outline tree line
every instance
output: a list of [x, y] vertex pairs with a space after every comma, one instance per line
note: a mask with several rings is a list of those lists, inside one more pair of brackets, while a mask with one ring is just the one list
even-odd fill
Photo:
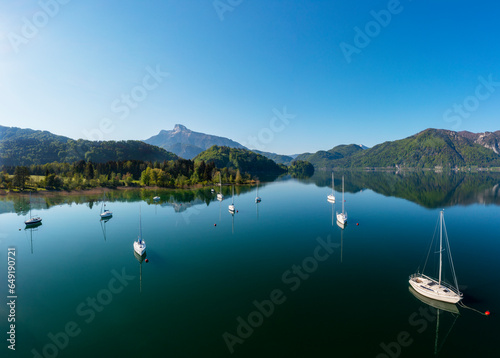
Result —
[[241, 173], [239, 169], [231, 168], [217, 168], [212, 160], [208, 163], [203, 160], [195, 162], [191, 160], [179, 159], [161, 162], [150, 162], [138, 160], [116, 161], [109, 161], [105, 163], [97, 163], [90, 161], [79, 160], [73, 163], [61, 163], [55, 162], [41, 165], [19, 166], [2, 166], [0, 174], [0, 188], [12, 190], [35, 190], [40, 188], [50, 190], [64, 190], [87, 189], [97, 187], [104, 187], [115, 188], [119, 186], [155, 186], [171, 188], [180, 188], [199, 184], [204, 185], [211, 183], [218, 183], [220, 179], [224, 183], [242, 183], [257, 179], [248, 172]]

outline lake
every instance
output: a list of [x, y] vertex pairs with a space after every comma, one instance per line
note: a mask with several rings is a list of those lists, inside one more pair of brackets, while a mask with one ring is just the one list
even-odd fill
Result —
[[[256, 187], [242, 186], [235, 187], [235, 215], [228, 213], [232, 188], [224, 186], [224, 202], [218, 202], [209, 188], [194, 190], [106, 190], [106, 207], [114, 213], [109, 221], [100, 221], [103, 195], [33, 195], [32, 213], [43, 217], [43, 225], [29, 230], [24, 225], [29, 209], [29, 196], [0, 195], [0, 245], [3, 259], [0, 268], [3, 285], [0, 312], [3, 339], [2, 356], [35, 357], [230, 357], [429, 357], [499, 357], [498, 343], [500, 308], [500, 176], [495, 174], [387, 173], [349, 172], [345, 174], [345, 204], [349, 224], [342, 230], [335, 222], [334, 214], [341, 209], [341, 173], [335, 173], [336, 204], [327, 203], [326, 196], [331, 193], [330, 173], [320, 173], [306, 180], [286, 177], [258, 187], [262, 202], [255, 204]], [[489, 317], [461, 307], [458, 314], [432, 308], [409, 292], [408, 276], [416, 271], [427, 253], [440, 211], [443, 207], [457, 278], [467, 306], [492, 313]], [[8, 350], [8, 323], [7, 249], [15, 249], [15, 353]], [[134, 254], [132, 245], [139, 233], [139, 217], [142, 222], [142, 235], [147, 244], [146, 261]], [[155, 194], [161, 198], [157, 204], [152, 200]]]

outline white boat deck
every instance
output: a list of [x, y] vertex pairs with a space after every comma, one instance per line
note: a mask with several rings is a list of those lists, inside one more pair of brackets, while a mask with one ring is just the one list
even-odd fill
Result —
[[419, 293], [427, 297], [438, 300], [446, 302], [455, 303], [461, 300], [462, 296], [449, 286], [443, 283], [441, 285], [435, 280], [427, 276], [419, 274], [414, 274], [416, 275], [412, 275], [409, 281], [410, 285]]

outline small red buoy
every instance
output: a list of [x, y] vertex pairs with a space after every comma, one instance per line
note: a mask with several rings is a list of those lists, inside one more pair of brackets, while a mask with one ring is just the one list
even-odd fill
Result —
[[238, 209], [236, 212], [238, 213]]
[[149, 261], [149, 259], [145, 259], [145, 262], [148, 263]]
[[357, 226], [359, 226], [359, 223], [356, 223]]
[[214, 223], [214, 226], [216, 226], [216, 223]]
[[490, 311], [486, 311], [485, 314], [485, 315], [489, 316], [490, 315]]

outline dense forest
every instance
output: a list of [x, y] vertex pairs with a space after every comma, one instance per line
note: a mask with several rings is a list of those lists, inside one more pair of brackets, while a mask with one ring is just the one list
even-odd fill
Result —
[[315, 169], [307, 162], [297, 162], [289, 167], [281, 166], [262, 156], [246, 150], [214, 146], [207, 151], [203, 157], [208, 160], [197, 157], [193, 160], [180, 159], [159, 161], [149, 161], [135, 160], [99, 162], [80, 160], [70, 163], [64, 163], [54, 162], [41, 165], [37, 164], [26, 166], [0, 166], [0, 189], [17, 190], [34, 190], [38, 189], [55, 190], [64, 190], [87, 189], [97, 187], [104, 187], [115, 188], [119, 186], [135, 187], [140, 186], [154, 186], [170, 188], [179, 188], [217, 183], [221, 180], [224, 183], [233, 183], [240, 184], [262, 179], [271, 180], [284, 173], [290, 169], [290, 173], [296, 175], [312, 175]]
[[104, 141], [74, 140], [67, 137], [55, 135], [49, 132], [0, 126], [0, 166], [26, 166], [56, 162], [61, 163], [71, 163], [81, 160], [104, 163], [110, 161], [142, 160], [147, 161], [155, 161], [174, 160], [178, 158], [175, 154], [168, 152], [162, 148], [147, 144], [141, 141]]

